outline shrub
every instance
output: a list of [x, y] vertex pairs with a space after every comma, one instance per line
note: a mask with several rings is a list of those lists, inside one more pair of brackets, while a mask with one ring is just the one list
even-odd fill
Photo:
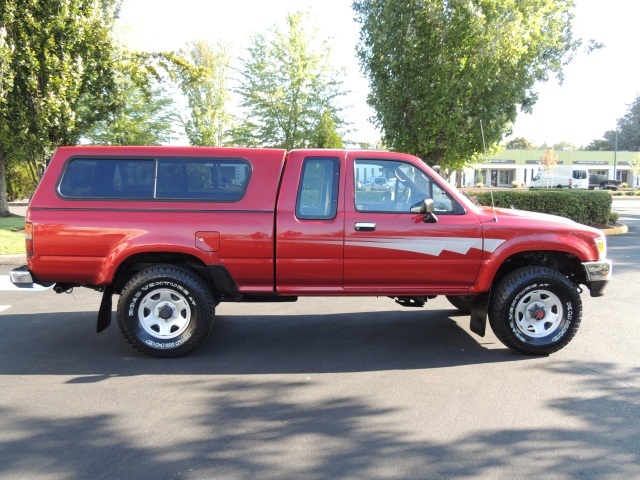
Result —
[[615, 212], [611, 212], [609, 216], [609, 221], [608, 223], [612, 224], [616, 224], [618, 221], [619, 217], [619, 213]]
[[[574, 220], [579, 223], [590, 225], [602, 225], [608, 222], [611, 211], [612, 197], [607, 191], [568, 190], [549, 190], [545, 189], [524, 191], [520, 190], [502, 190], [493, 192], [494, 202], [496, 207], [516, 209], [557, 215]], [[488, 191], [474, 195], [478, 203], [486, 206], [491, 205], [491, 195]]]
[[483, 188], [484, 186], [485, 185], [481, 182], [478, 182], [476, 185], [477, 188]]

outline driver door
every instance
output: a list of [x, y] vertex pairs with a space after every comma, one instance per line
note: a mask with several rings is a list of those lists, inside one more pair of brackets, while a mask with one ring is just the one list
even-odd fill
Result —
[[[370, 156], [349, 158], [353, 177], [347, 185], [346, 198], [345, 211], [344, 288], [353, 292], [369, 293], [379, 291], [398, 294], [427, 294], [431, 291], [449, 289], [453, 292], [465, 293], [477, 276], [482, 255], [482, 230], [477, 216], [472, 212], [466, 212], [450, 193], [424, 169], [415, 162], [393, 158], [391, 154], [374, 153]], [[426, 198], [434, 199], [436, 223], [425, 223], [425, 214], [411, 213], [411, 207]], [[359, 185], [358, 181], [364, 172], [387, 178], [390, 188], [382, 191]]]

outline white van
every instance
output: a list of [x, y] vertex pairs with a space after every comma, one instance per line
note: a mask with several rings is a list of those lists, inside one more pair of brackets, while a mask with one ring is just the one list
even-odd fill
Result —
[[572, 188], [587, 189], [589, 185], [589, 173], [587, 169], [568, 165], [556, 165], [553, 172], [548, 172], [544, 170], [540, 170], [536, 176], [532, 180], [530, 184], [530, 188]]

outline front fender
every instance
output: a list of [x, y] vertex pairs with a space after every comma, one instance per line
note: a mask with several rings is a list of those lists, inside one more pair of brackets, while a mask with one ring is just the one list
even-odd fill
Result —
[[473, 293], [481, 293], [488, 292], [500, 267], [510, 258], [516, 255], [528, 252], [539, 252], [550, 251], [564, 253], [575, 256], [582, 262], [597, 260], [598, 256], [595, 245], [591, 245], [586, 241], [570, 233], [554, 233], [549, 232], [534, 235], [518, 235], [506, 240], [493, 253], [485, 253], [481, 263], [481, 268], [474, 286], [469, 290]]

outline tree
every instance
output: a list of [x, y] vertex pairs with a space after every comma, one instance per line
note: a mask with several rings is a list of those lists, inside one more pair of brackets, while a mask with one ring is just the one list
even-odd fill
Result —
[[173, 107], [175, 102], [169, 97], [164, 86], [159, 83], [147, 89], [137, 85], [131, 78], [125, 77], [119, 81], [120, 85], [119, 90], [120, 99], [117, 108], [103, 120], [97, 123], [85, 133], [84, 137], [92, 144], [107, 145], [159, 145], [167, 143], [176, 138], [175, 126], [180, 120]]
[[562, 79], [562, 68], [571, 58], [579, 43], [573, 39], [571, 25], [573, 0], [409, 0], [401, 2], [390, 0], [354, 0], [353, 7], [361, 27], [360, 40], [357, 49], [362, 69], [368, 76], [371, 89], [367, 102], [376, 110], [376, 122], [383, 132], [385, 141], [390, 147], [418, 155], [428, 164], [444, 166], [469, 158], [484, 148], [479, 125], [482, 120], [487, 145], [497, 143], [515, 120], [518, 106], [529, 113], [538, 98], [533, 88], [536, 81], [546, 81], [551, 73]]
[[621, 118], [617, 120], [618, 133], [616, 141], [616, 130], [605, 131], [602, 139], [592, 141], [585, 149], [589, 150], [612, 151], [617, 148], [620, 151], [640, 151], [640, 95], [638, 95], [634, 101], [628, 105], [627, 113]]
[[178, 70], [181, 88], [187, 99], [190, 111], [190, 117], [185, 123], [185, 128], [190, 144], [204, 146], [220, 146], [224, 144], [224, 137], [230, 127], [231, 116], [225, 111], [229, 100], [228, 85], [230, 62], [230, 57], [227, 47], [221, 43], [213, 44], [202, 41], [189, 43], [188, 48], [181, 51], [180, 56], [194, 68]]
[[570, 142], [564, 141], [562, 141], [557, 143], [552, 146], [552, 149], [557, 150], [562, 150], [566, 149], [570, 150], [574, 150], [578, 148], [576, 145]]
[[537, 148], [533, 143], [526, 139], [522, 137], [517, 137], [506, 143], [506, 149], [527, 150], [536, 150]]
[[7, 37], [7, 31], [4, 25], [0, 25], [0, 216], [6, 216], [10, 215], [7, 199], [7, 154], [10, 150], [10, 145], [11, 137], [8, 130], [7, 119], [9, 118], [8, 99], [8, 95], [13, 86], [14, 71], [10, 68], [14, 47]]
[[640, 153], [635, 155], [633, 159], [629, 162], [629, 165], [633, 173], [636, 182], [636, 186], [638, 186], [638, 178], [640, 175]]
[[585, 147], [585, 150], [596, 151], [613, 151], [615, 148], [615, 138], [616, 132], [612, 130], [607, 132], [603, 135], [603, 139], [593, 140], [590, 144]]
[[619, 132], [618, 137], [618, 150], [629, 151], [640, 151], [640, 95], [638, 95], [634, 101], [628, 105], [628, 112], [618, 122], [618, 128]]
[[248, 51], [249, 57], [244, 60], [237, 92], [240, 96], [245, 119], [233, 130], [234, 143], [252, 146], [263, 145], [289, 149], [307, 147], [314, 143], [323, 113], [327, 111], [338, 130], [345, 124], [339, 117], [340, 108], [335, 101], [344, 94], [341, 79], [343, 74], [330, 65], [331, 48], [326, 40], [319, 40], [316, 30], [309, 25], [308, 15], [300, 12], [286, 15], [286, 29], [274, 27], [266, 34], [253, 35]]
[[33, 181], [37, 181], [39, 170], [58, 145], [74, 145], [84, 132], [113, 108], [112, 93], [115, 87], [114, 73], [117, 67], [115, 62], [118, 46], [111, 34], [120, 0], [3, 0], [0, 4], [0, 54], [2, 78], [2, 88], [0, 104], [0, 129], [1, 133], [0, 156], [0, 215], [8, 215], [4, 172], [7, 162], [26, 162]]
[[331, 112], [325, 109], [322, 114], [316, 129], [316, 134], [313, 143], [309, 146], [317, 148], [334, 148], [339, 149], [343, 148], [344, 143], [337, 130], [336, 125]]
[[[558, 158], [553, 149], [551, 148], [547, 148], [544, 155], [541, 159], [539, 163], [541, 168], [546, 172], [550, 174], [554, 173], [558, 162]], [[551, 182], [552, 177], [549, 174], [547, 177], [548, 182]]]

